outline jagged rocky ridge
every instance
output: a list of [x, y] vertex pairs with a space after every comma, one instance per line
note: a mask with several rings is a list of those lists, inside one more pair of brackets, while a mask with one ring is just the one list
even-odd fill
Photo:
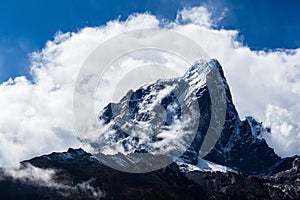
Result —
[[13, 177], [6, 174], [4, 170], [0, 170], [0, 189], [1, 199], [16, 199], [21, 200], [28, 199], [32, 200], [39, 199], [69, 199], [75, 200], [82, 199], [86, 200], [93, 199], [133, 199], [157, 200], [164, 199], [176, 199], [180, 200], [185, 199], [191, 200], [208, 199], [226, 199], [230, 200], [241, 199], [271, 199], [276, 200], [295, 199], [299, 199], [300, 195], [300, 158], [295, 159], [291, 169], [278, 173], [272, 176], [255, 176], [232, 172], [216, 172], [194, 171], [182, 172], [178, 164], [173, 163], [166, 167], [159, 170], [147, 173], [140, 173], [136, 174], [121, 172], [108, 167], [99, 161], [92, 155], [80, 149], [69, 149], [68, 152], [50, 154], [28, 160], [21, 163], [21, 169], [27, 168], [31, 165], [43, 170], [54, 169], [55, 173], [52, 177], [51, 184], [44, 183], [39, 180], [34, 180], [23, 177], [22, 179]]

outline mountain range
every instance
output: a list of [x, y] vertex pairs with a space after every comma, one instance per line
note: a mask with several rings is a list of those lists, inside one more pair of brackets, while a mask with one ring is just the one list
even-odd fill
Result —
[[135, 91], [131, 90], [117, 103], [110, 103], [99, 113], [99, 120], [103, 125], [103, 130], [99, 130], [99, 135], [91, 139], [85, 138], [84, 143], [88, 143], [94, 151], [93, 155], [81, 149], [70, 149], [66, 152], [45, 155], [21, 162], [20, 166], [15, 169], [1, 169], [0, 184], [1, 198], [6, 199], [239, 199], [300, 199], [300, 156], [282, 158], [277, 155], [264, 139], [263, 134], [271, 134], [271, 129], [267, 128], [250, 116], [240, 119], [232, 98], [230, 89], [221, 66], [217, 59], [207, 60], [201, 60], [194, 63], [181, 78], [164, 79], [144, 85]]

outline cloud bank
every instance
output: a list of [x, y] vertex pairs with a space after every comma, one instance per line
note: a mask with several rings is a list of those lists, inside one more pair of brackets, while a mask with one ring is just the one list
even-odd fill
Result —
[[[208, 9], [202, 6], [179, 11], [175, 21], [161, 20], [148, 13], [131, 15], [126, 21], [111, 21], [101, 27], [86, 27], [77, 32], [57, 33], [53, 41], [48, 41], [42, 51], [32, 53], [30, 66], [32, 77], [32, 81], [25, 77], [14, 77], [0, 84], [0, 103], [1, 107], [0, 122], [0, 166], [13, 165], [22, 160], [30, 157], [55, 151], [63, 151], [70, 147], [80, 147], [73, 121], [72, 103], [74, 84], [78, 73], [88, 55], [99, 45], [110, 38], [125, 31], [141, 28], [167, 28], [178, 32], [190, 38], [199, 44], [211, 58], [217, 58], [223, 67], [230, 86], [234, 101], [241, 117], [252, 115], [258, 120], [263, 121], [265, 125], [271, 127], [272, 133], [264, 137], [280, 156], [288, 156], [300, 153], [300, 106], [298, 102], [300, 98], [300, 49], [288, 50], [281, 49], [270, 51], [252, 51], [237, 39], [238, 31], [234, 30], [215, 29], [218, 19], [213, 19]], [[115, 80], [106, 83], [108, 93], [114, 89]], [[98, 107], [105, 105], [110, 98], [102, 94], [101, 103]], [[132, 60], [123, 61], [132, 64], [142, 62], [149, 62], [138, 59], [128, 58]], [[177, 62], [166, 59], [161, 63], [167, 63], [175, 67]]]

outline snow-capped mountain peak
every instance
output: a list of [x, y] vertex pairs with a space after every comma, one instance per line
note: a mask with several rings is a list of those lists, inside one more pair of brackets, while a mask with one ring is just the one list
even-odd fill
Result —
[[[215, 145], [210, 148], [208, 153], [204, 158], [209, 161], [225, 166], [227, 166], [235, 170], [251, 174], [272, 174], [280, 170], [291, 166], [293, 160], [288, 160], [282, 164], [282, 160], [266, 142], [260, 135], [264, 130], [261, 124], [251, 117], [241, 120], [235, 108], [227, 81], [220, 63], [215, 59], [211, 60], [201, 60], [192, 65], [182, 77], [166, 80], [159, 80], [141, 87], [135, 91], [130, 91], [123, 97], [119, 103], [111, 103], [107, 105], [101, 113], [99, 117], [107, 128], [104, 132], [99, 131], [99, 138], [89, 143], [100, 153], [104, 153], [115, 154], [119, 152], [124, 154], [139, 153], [147, 153], [168, 155], [175, 159], [179, 156], [181, 160], [188, 164], [197, 165], [199, 161], [197, 157], [204, 155], [201, 148], [210, 124], [213, 119], [212, 110], [213, 103], [211, 95], [214, 91], [210, 90], [208, 82], [215, 82], [215, 87], [223, 88], [225, 95], [215, 93], [214, 98], [218, 97], [220, 102], [226, 105], [224, 115], [225, 119], [220, 136]], [[194, 110], [198, 111], [195, 113], [191, 112]]]

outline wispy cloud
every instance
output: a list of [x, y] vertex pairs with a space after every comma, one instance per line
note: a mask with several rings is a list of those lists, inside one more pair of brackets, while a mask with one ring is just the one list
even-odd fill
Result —
[[92, 186], [92, 182], [96, 181], [93, 179], [77, 183], [74, 183], [70, 181], [61, 179], [57, 180], [56, 175], [56, 170], [52, 169], [44, 169], [33, 166], [29, 164], [24, 164], [26, 165], [21, 165], [17, 167], [11, 168], [4, 168], [4, 174], [0, 178], [4, 178], [11, 177], [15, 180], [21, 181], [24, 184], [32, 184], [38, 187], [44, 187], [53, 189], [57, 192], [63, 196], [75, 195], [85, 193], [89, 198], [93, 199], [97, 199], [105, 197], [105, 193], [97, 187]]

